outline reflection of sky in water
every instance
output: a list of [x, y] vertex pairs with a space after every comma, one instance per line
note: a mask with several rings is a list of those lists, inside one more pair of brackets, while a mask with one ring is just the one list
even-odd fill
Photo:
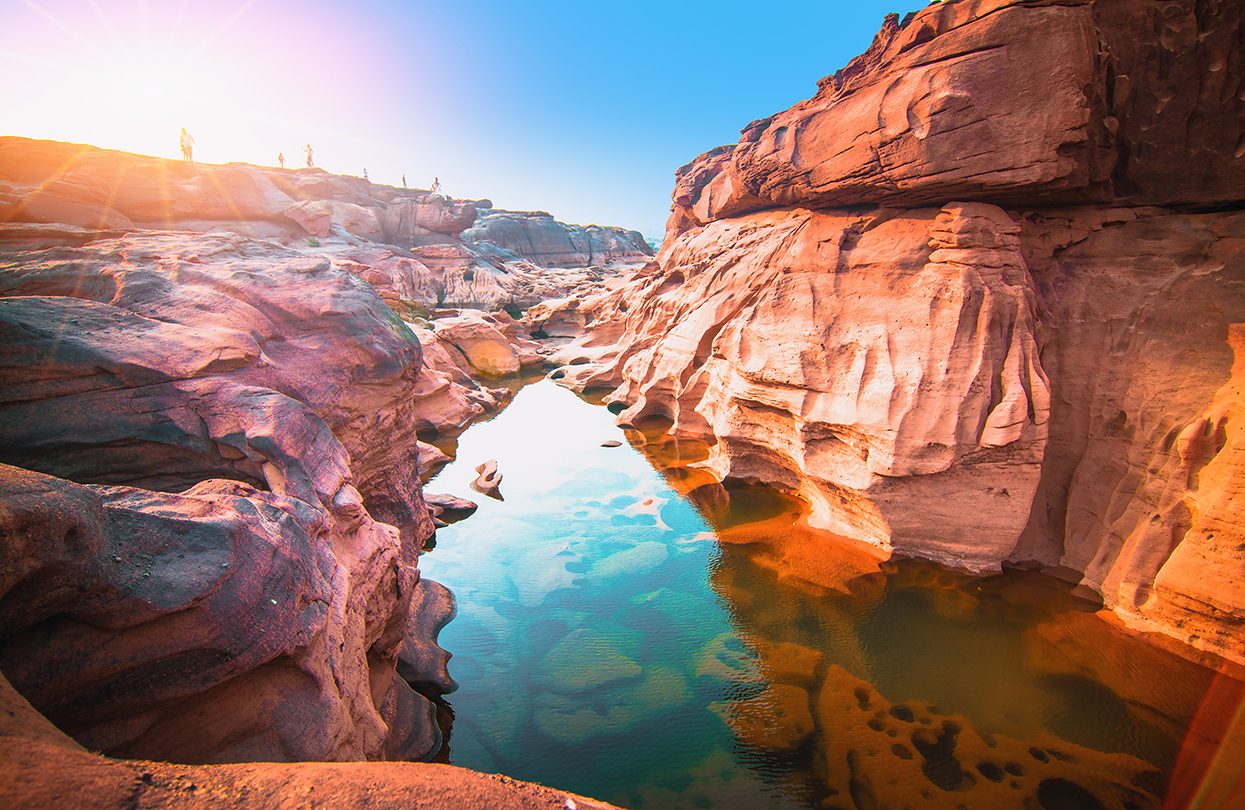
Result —
[[[825, 784], [848, 786], [860, 771], [899, 782], [899, 795], [914, 796], [938, 783], [936, 797], [983, 807], [1035, 795], [1040, 780], [1069, 778], [1103, 796], [1129, 792], [1141, 758], [1169, 770], [1190, 717], [1209, 684], [1208, 673], [1108, 626], [1049, 582], [1019, 574], [978, 581], [920, 562], [892, 564], [886, 573], [858, 576], [847, 594], [779, 584], [766, 546], [719, 546], [701, 514], [630, 445], [603, 449], [601, 441], [624, 438], [606, 409], [586, 404], [549, 381], [524, 387], [504, 413], [462, 435], [456, 458], [427, 488], [471, 498], [481, 505], [474, 517], [438, 532], [438, 547], [420, 561], [425, 574], [455, 591], [460, 614], [440, 635], [461, 690], [448, 697], [456, 713], [450, 745], [453, 763], [536, 781], [629, 806], [798, 807], [833, 798]], [[728, 523], [773, 517], [772, 503], [747, 490], [710, 496]], [[504, 503], [470, 491], [477, 463], [498, 460]], [[987, 761], [1006, 750], [1023, 760], [1025, 776], [992, 781], [1006, 761]], [[1037, 761], [1028, 751], [1035, 740], [1073, 757], [1075, 763]], [[771, 536], [788, 536], [807, 555], [810, 539], [789, 525], [770, 523]], [[958, 737], [923, 739], [953, 714]], [[856, 767], [873, 750], [882, 752], [865, 767]], [[835, 555], [819, 546], [815, 561]], [[909, 758], [886, 760], [902, 747]], [[1132, 755], [1118, 761], [1095, 752]], [[936, 740], [955, 746], [948, 757]]]
[[[480, 510], [465, 522], [438, 531], [437, 548], [420, 561], [425, 574], [453, 589], [460, 612], [441, 634], [441, 644], [455, 655], [449, 666], [461, 689], [448, 698], [456, 713], [451, 741], [451, 762], [487, 771], [495, 771], [630, 805], [671, 806], [692, 781], [713, 794], [715, 806], [783, 806], [784, 788], [763, 779], [781, 779], [781, 769], [772, 765], [755, 770], [739, 767], [733, 733], [709, 707], [729, 695], [750, 657], [731, 631], [729, 616], [707, 581], [712, 552], [706, 523], [632, 447], [602, 448], [602, 441], [624, 438], [607, 409], [590, 406], [550, 382], [526, 386], [501, 416], [471, 428], [461, 437], [456, 458], [427, 488], [477, 500]], [[476, 464], [491, 458], [498, 460], [504, 503], [470, 491]]]

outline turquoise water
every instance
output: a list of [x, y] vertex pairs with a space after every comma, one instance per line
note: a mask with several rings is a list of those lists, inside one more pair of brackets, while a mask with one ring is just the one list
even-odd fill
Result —
[[[464, 433], [455, 460], [427, 488], [477, 500], [475, 516], [438, 532], [436, 548], [420, 560], [424, 573], [455, 591], [459, 613], [440, 635], [460, 690], [447, 697], [453, 713], [448, 759], [455, 764], [537, 782], [631, 807], [886, 807], [913, 800], [922, 806], [1022, 806], [1025, 799], [1041, 807], [1155, 806], [1184, 747], [1187, 729], [1212, 683], [1212, 672], [1137, 641], [1067, 596], [1065, 587], [1031, 574], [972, 579], [918, 561], [884, 563], [801, 525], [797, 508], [763, 489], [722, 486], [676, 462], [670, 445], [637, 449], [644, 437], [618, 429], [611, 414], [544, 380], [524, 388], [499, 416]], [[498, 460], [503, 502], [470, 491], [477, 463]]]

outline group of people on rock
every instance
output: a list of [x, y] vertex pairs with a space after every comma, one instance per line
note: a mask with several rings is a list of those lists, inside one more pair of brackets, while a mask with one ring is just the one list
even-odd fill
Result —
[[[180, 147], [183, 160], [193, 162], [193, 149], [196, 141], [183, 126], [180, 135]], [[306, 167], [314, 169], [314, 152], [311, 144], [306, 144], [301, 149], [305, 153]], [[432, 195], [443, 196], [439, 177], [435, 177], [430, 190]], [[286, 160], [282, 150], [277, 154], [277, 162], [281, 169], [286, 167]], [[407, 179], [404, 173], [401, 179], [403, 188], [407, 188]], [[363, 177], [365, 181], [369, 179], [367, 169], [363, 168]]]
[[[196, 141], [183, 126], [180, 133], [180, 148], [183, 160], [193, 162], [193, 149]], [[314, 150], [309, 143], [302, 147], [305, 154], [307, 168], [314, 168]], [[281, 168], [285, 168], [285, 157], [283, 151], [277, 154], [277, 162]], [[366, 179], [366, 168], [364, 171]]]

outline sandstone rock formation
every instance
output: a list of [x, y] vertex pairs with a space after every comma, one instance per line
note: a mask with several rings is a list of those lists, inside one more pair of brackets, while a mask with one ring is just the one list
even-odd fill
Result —
[[551, 214], [544, 212], [527, 212], [484, 209], [463, 236], [470, 243], [489, 252], [516, 257], [544, 267], [584, 267], [602, 265], [643, 263], [651, 258], [654, 252], [639, 232], [615, 227], [569, 225], [555, 220]]
[[498, 470], [498, 463], [494, 460], [488, 460], [478, 465], [475, 469], [478, 475], [471, 485], [473, 489], [489, 497], [501, 500], [500, 485], [503, 479], [502, 475]]
[[699, 223], [773, 206], [825, 207], [871, 203], [906, 206], [970, 199], [1016, 204], [1122, 201], [1131, 204], [1216, 204], [1237, 202], [1245, 175], [1241, 159], [1243, 125], [1239, 84], [1245, 65], [1240, 39], [1241, 9], [1237, 3], [1137, 2], [1130, 0], [1023, 1], [1019, 0], [958, 0], [933, 4], [902, 23], [891, 14], [868, 51], [822, 82], [815, 97], [746, 127], [738, 146], [715, 149], [680, 171], [673, 224]]
[[72, 227], [97, 231], [124, 232], [155, 229], [232, 234], [277, 241], [288, 247], [305, 246], [310, 238], [336, 264], [373, 284], [400, 313], [404, 307], [463, 307], [524, 309], [546, 298], [558, 298], [602, 277], [601, 271], [586, 268], [644, 263], [653, 253], [638, 233], [610, 227], [566, 225], [545, 214], [488, 211], [481, 229], [473, 229], [479, 208], [492, 203], [451, 200], [424, 190], [395, 188], [313, 169], [288, 170], [239, 164], [209, 165], [169, 161], [79, 145], [0, 136], [0, 223]]
[[414, 410], [422, 357], [415, 337], [369, 286], [327, 262], [238, 236], [138, 232], [72, 247], [6, 253], [0, 263], [0, 458], [3, 468], [4, 571], [0, 670], [52, 720], [90, 747], [120, 755], [194, 762], [428, 757], [440, 747], [434, 707], [436, 673], [419, 682], [427, 698], [397, 676], [397, 658], [413, 621], [418, 548], [433, 529], [418, 482]]
[[[716, 474], [774, 482], [810, 502], [814, 524], [885, 549], [980, 571], [1024, 563], [1080, 578], [1120, 615], [1199, 647], [1241, 659], [1240, 633], [1245, 626], [1245, 525], [1239, 499], [1241, 322], [1245, 320], [1245, 214], [1241, 214], [1245, 101], [1241, 97], [1243, 8], [1236, 3], [955, 0], [930, 6], [902, 23], [890, 17], [868, 52], [822, 83], [815, 98], [746, 128], [738, 145], [710, 151], [678, 172], [666, 241], [656, 261], [624, 286], [576, 305], [573, 315], [592, 331], [555, 354], [565, 384], [601, 390], [625, 423], [668, 423], [676, 434], [714, 443], [705, 466]], [[548, 306], [534, 314], [569, 318]]]
[[[326, 801], [408, 804], [411, 797], [513, 806], [564, 800], [563, 794], [453, 771], [262, 767], [220, 770], [106, 761], [70, 744], [9, 689], [9, 680], [41, 713], [84, 745], [109, 755], [187, 763], [430, 758], [443, 744], [434, 700], [456, 687], [436, 635], [455, 613], [452, 594], [420, 576], [417, 558], [438, 525], [470, 515], [476, 505], [445, 495], [425, 504], [420, 483], [449, 458], [433, 445], [509, 399], [510, 390], [482, 385], [476, 377], [512, 375], [545, 362], [523, 324], [504, 312], [440, 311], [445, 303], [496, 309], [536, 303], [602, 277], [596, 270], [556, 271], [475, 249], [459, 236], [476, 219], [476, 205], [319, 172], [182, 164], [67, 144], [0, 137], [0, 536], [0, 662], [7, 713], [3, 762], [21, 776], [0, 786], [4, 806], [35, 806], [94, 787], [127, 802], [221, 804], [262, 790], [309, 789], [330, 778]], [[23, 739], [45, 742], [43, 773], [82, 772], [81, 781], [36, 778]]]

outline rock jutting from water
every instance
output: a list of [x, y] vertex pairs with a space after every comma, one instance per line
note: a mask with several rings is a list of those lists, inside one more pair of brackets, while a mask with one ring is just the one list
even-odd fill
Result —
[[799, 494], [811, 505], [813, 525], [893, 551], [984, 572], [1009, 564], [1037, 566], [1079, 579], [1121, 617], [1238, 660], [1245, 617], [1245, 410], [1245, 251], [1242, 71], [1241, 5], [1083, 0], [1061, 3], [958, 0], [929, 6], [902, 22], [891, 16], [866, 53], [820, 84], [815, 97], [746, 127], [738, 144], [709, 151], [678, 171], [665, 244], [654, 262], [621, 287], [576, 304], [573, 318], [590, 332], [556, 354], [563, 384], [603, 390], [625, 424], [666, 419], [676, 434], [714, 443], [706, 466], [720, 476], [763, 480]]

